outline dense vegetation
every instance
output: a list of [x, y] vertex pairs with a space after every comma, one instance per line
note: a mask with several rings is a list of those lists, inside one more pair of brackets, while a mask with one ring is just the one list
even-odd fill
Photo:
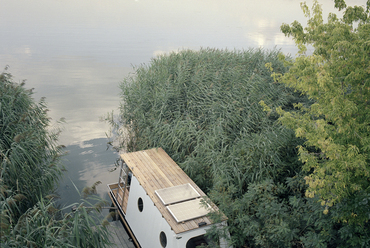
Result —
[[[370, 20], [369, 15], [370, 1], [367, 1], [367, 9], [359, 6], [347, 7], [343, 0], [335, 0], [337, 8], [345, 10], [342, 19], [338, 19], [336, 15], [330, 13], [327, 24], [323, 22], [321, 6], [315, 1], [311, 12], [305, 4], [301, 5], [305, 14], [309, 19], [305, 30], [297, 21], [290, 25], [282, 25], [282, 31], [287, 35], [292, 36], [300, 48], [300, 54], [291, 66], [289, 72], [283, 75], [279, 73], [274, 75], [278, 81], [305, 93], [311, 99], [315, 102], [309, 109], [297, 104], [298, 111], [293, 114], [278, 110], [282, 116], [280, 120], [286, 126], [294, 129], [297, 135], [305, 139], [305, 144], [299, 148], [299, 156], [304, 165], [306, 171], [313, 170], [305, 179], [309, 187], [305, 194], [309, 197], [319, 196], [321, 203], [326, 206], [326, 213], [335, 204], [341, 209], [341, 213], [336, 217], [340, 220], [352, 222], [361, 225], [369, 220], [370, 214], [369, 202], [370, 198]], [[315, 49], [313, 55], [305, 56], [305, 45], [312, 45]]]
[[32, 90], [24, 89], [24, 83], [18, 84], [12, 81], [10, 74], [3, 72], [0, 77], [0, 192], [1, 247], [103, 247], [109, 243], [106, 228], [99, 226], [93, 229], [97, 220], [95, 215], [87, 213], [92, 211], [84, 207], [88, 202], [80, 204], [74, 212], [64, 215], [55, 206], [52, 200], [53, 196], [51, 194], [62, 173], [60, 158], [62, 154], [62, 147], [57, 145], [59, 130], [50, 131], [50, 120], [47, 115], [47, 108], [43, 98], [37, 104], [32, 97]]
[[302, 165], [298, 160], [296, 146], [303, 144], [303, 140], [296, 138], [293, 131], [283, 127], [278, 121], [278, 114], [264, 112], [259, 102], [262, 100], [270, 106], [282, 106], [287, 111], [293, 111], [293, 103], [300, 101], [308, 104], [308, 100], [281, 84], [274, 83], [270, 71], [264, 66], [268, 62], [283, 74], [286, 70], [278, 58], [279, 51], [250, 50], [246, 51], [226, 51], [210, 49], [203, 49], [199, 51], [183, 51], [154, 59], [148, 67], [144, 65], [136, 68], [136, 74], [129, 77], [121, 84], [122, 91], [121, 124], [130, 131], [125, 144], [129, 150], [137, 150], [160, 146], [166, 150], [169, 154], [211, 198], [229, 218], [229, 229], [234, 247], [294, 247], [315, 245], [321, 242], [340, 244], [336, 236], [320, 235], [321, 231], [333, 231], [335, 223], [331, 221], [330, 216], [321, 214], [324, 208], [313, 199], [304, 198], [305, 184], [303, 178], [306, 174], [302, 169]]
[[[369, 135], [368, 110], [368, 54], [361, 50], [367, 48], [369, 33], [367, 24], [360, 22], [359, 29], [347, 28], [349, 17], [341, 22], [331, 14], [331, 26], [324, 28], [314, 22], [320, 22], [319, 5], [315, 3], [313, 16], [309, 21], [308, 30], [312, 30], [311, 36], [303, 32], [303, 28], [295, 22], [291, 25], [282, 25], [283, 32], [294, 36], [302, 53], [295, 60], [287, 59], [277, 51], [252, 50], [244, 51], [233, 51], [210, 49], [202, 49], [198, 51], [182, 51], [154, 58], [149, 65], [137, 66], [134, 74], [126, 78], [121, 84], [122, 100], [119, 119], [114, 122], [113, 113], [109, 119], [119, 140], [118, 145], [132, 151], [161, 146], [209, 196], [229, 218], [230, 242], [236, 247], [370, 247], [370, 241], [368, 181], [366, 177], [369, 163], [368, 139]], [[359, 169], [344, 169], [360, 187], [351, 187], [347, 194], [343, 194], [336, 204], [329, 203], [324, 191], [316, 190], [323, 186], [327, 189], [336, 187], [335, 195], [342, 190], [342, 181], [332, 181], [327, 185], [318, 184], [316, 188], [310, 183], [316, 176], [321, 163], [336, 164], [320, 144], [321, 138], [329, 142], [336, 138], [345, 144], [357, 134], [362, 136], [346, 148], [356, 146], [354, 152], [343, 150], [350, 157], [357, 157], [351, 162], [361, 161]], [[319, 120], [326, 114], [332, 114], [326, 121], [326, 127], [333, 135], [339, 127], [346, 128], [350, 135], [340, 132], [328, 139], [325, 132], [316, 133], [316, 141], [310, 140], [311, 136], [300, 133], [302, 115], [307, 123], [302, 126], [321, 131], [320, 120], [312, 125], [311, 120]], [[346, 104], [348, 100], [366, 101], [355, 107], [360, 111], [352, 112], [339, 106], [330, 107], [330, 93], [326, 96], [320, 87], [336, 88], [339, 98], [334, 98], [333, 103]], [[349, 50], [345, 49], [349, 44], [338, 47], [326, 41], [343, 31], [350, 36], [355, 45]], [[317, 80], [316, 76], [327, 76], [322, 67], [338, 68], [340, 64], [330, 62], [331, 58], [343, 59], [340, 70], [329, 73], [338, 77], [336, 84], [331, 85], [332, 81]], [[357, 121], [350, 122], [347, 127], [339, 125], [338, 117], [343, 109], [347, 119], [358, 120], [359, 126], [353, 126]], [[314, 44], [315, 52], [312, 57], [305, 57], [303, 43]], [[321, 156], [320, 164], [314, 166], [306, 159], [308, 154]], [[336, 48], [335, 53], [327, 54], [326, 61], [318, 56], [328, 50], [324, 45]], [[350, 82], [337, 85], [346, 75], [341, 73], [347, 64]], [[317, 83], [313, 86], [288, 88], [306, 82]], [[336, 177], [335, 168], [328, 171], [327, 178]], [[358, 8], [347, 8], [348, 14], [359, 13]], [[350, 60], [339, 51], [347, 51], [355, 60]], [[348, 213], [353, 217], [362, 216], [355, 221], [348, 221]], [[316, 46], [315, 38], [323, 42]], [[316, 90], [316, 95], [311, 95], [309, 90]], [[345, 31], [334, 28], [339, 24]], [[343, 1], [336, 1], [337, 5], [343, 6]], [[306, 15], [309, 8], [303, 5]], [[355, 127], [355, 131], [349, 131], [349, 127]], [[358, 87], [353, 83], [359, 79]], [[359, 194], [353, 195], [355, 189]]]

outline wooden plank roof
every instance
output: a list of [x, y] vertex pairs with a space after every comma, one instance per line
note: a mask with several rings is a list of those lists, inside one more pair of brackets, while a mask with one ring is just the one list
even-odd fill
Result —
[[[181, 185], [188, 183], [192, 185], [197, 192], [202, 196], [207, 196], [192, 180], [172, 159], [162, 148], [155, 148], [147, 150], [121, 154], [121, 157], [130, 169], [141, 185], [145, 190], [163, 216], [176, 234], [198, 228], [198, 223], [204, 222], [208, 224], [212, 224], [211, 220], [206, 216], [178, 223], [176, 221], [159, 198], [155, 193], [155, 190]], [[219, 210], [215, 204], [211, 204], [213, 209], [217, 211]]]

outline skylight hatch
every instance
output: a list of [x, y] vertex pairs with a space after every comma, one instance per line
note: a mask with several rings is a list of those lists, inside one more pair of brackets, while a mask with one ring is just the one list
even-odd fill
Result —
[[156, 195], [160, 198], [160, 199], [165, 206], [167, 205], [176, 203], [193, 199], [200, 197], [200, 195], [189, 183], [181, 185], [157, 190], [155, 190]]

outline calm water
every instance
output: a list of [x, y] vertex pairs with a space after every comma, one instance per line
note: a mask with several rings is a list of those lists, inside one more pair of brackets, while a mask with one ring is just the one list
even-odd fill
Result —
[[[99, 194], [107, 199], [106, 184], [117, 180], [118, 175], [107, 171], [112, 168], [117, 155], [106, 149], [105, 133], [108, 129], [107, 124], [99, 122], [99, 118], [119, 106], [118, 85], [130, 72], [133, 65], [150, 62], [151, 58], [160, 54], [187, 48], [196, 50], [202, 47], [213, 47], [223, 49], [243, 49], [263, 47], [271, 49], [276, 46], [284, 52], [294, 55], [297, 51], [292, 40], [281, 35], [279, 28], [282, 23], [290, 23], [294, 20], [306, 23], [297, 0], [150, 0], [0, 0], [0, 70], [8, 64], [16, 82], [27, 78], [26, 84], [27, 88], [35, 88], [35, 99], [46, 96], [51, 115], [54, 121], [64, 116], [67, 122], [59, 142], [66, 145], [70, 153], [64, 158], [68, 171], [58, 190], [62, 198], [61, 203], [66, 204], [77, 201], [79, 197], [72, 183], [80, 190], [85, 186], [100, 180], [103, 184], [98, 187]], [[334, 12], [332, 0], [322, 0], [325, 18], [328, 12]], [[351, 4], [364, 5], [366, 1], [346, 1]], [[312, 1], [307, 1], [310, 6]]]

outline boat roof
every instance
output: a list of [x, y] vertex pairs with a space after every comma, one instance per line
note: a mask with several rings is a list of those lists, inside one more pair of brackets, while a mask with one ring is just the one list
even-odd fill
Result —
[[[209, 217], [205, 216], [179, 222], [175, 218], [159, 197], [158, 190], [165, 189], [186, 184], [190, 184], [195, 191], [202, 197], [206, 197], [206, 195], [193, 181], [172, 159], [162, 148], [154, 148], [152, 149], [122, 154], [121, 157], [130, 169], [133, 174], [137, 179], [148, 195], [171, 227], [175, 233], [179, 233], [199, 228], [199, 223], [209, 225], [213, 223]], [[210, 207], [215, 211], [220, 211], [215, 204], [207, 201]], [[223, 220], [227, 219], [225, 215]]]

